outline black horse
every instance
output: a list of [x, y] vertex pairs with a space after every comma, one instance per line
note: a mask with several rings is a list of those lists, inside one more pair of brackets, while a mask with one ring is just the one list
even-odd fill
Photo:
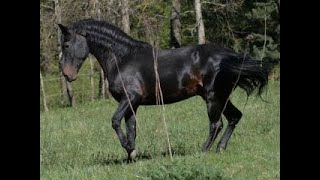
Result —
[[[70, 28], [59, 24], [62, 34], [61, 38], [63, 55], [60, 63], [60, 67], [66, 79], [71, 82], [75, 80], [78, 72], [89, 53], [94, 55], [103, 69], [105, 77], [109, 80], [109, 89], [112, 95], [119, 103], [118, 107], [112, 118], [112, 125], [118, 136], [122, 147], [126, 149], [129, 161], [137, 156], [135, 149], [136, 127], [135, 113], [140, 105], [156, 105], [156, 79], [154, 63], [157, 62], [157, 68], [163, 96], [163, 100], [165, 104], [177, 102], [191, 97], [197, 95], [201, 96], [206, 103], [209, 120], [209, 136], [203, 146], [203, 151], [208, 151], [211, 147], [215, 139], [223, 126], [221, 115], [224, 115], [228, 121], [228, 126], [217, 147], [217, 152], [226, 148], [227, 144], [236, 125], [242, 116], [242, 113], [229, 101], [229, 96], [237, 85], [245, 90], [248, 96], [257, 88], [260, 96], [268, 80], [268, 75], [261, 67], [261, 62], [236, 53], [228, 49], [206, 44], [202, 45], [195, 45], [176, 49], [166, 50], [157, 50], [149, 44], [134, 39], [116, 27], [104, 21], [97, 21], [93, 19], [85, 19], [74, 23]], [[120, 126], [123, 116], [126, 122], [127, 134], [126, 136]], [[158, 61], [154, 61], [155, 57]]]

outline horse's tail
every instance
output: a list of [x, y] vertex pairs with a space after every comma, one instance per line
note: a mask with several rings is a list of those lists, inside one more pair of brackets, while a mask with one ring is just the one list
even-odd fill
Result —
[[237, 56], [231, 55], [232, 56], [228, 56], [221, 61], [220, 70], [220, 71], [230, 73], [238, 80], [236, 85], [245, 90], [248, 96], [252, 94], [257, 87], [258, 89], [257, 95], [261, 96], [262, 93], [264, 89], [268, 83], [268, 78], [269, 70], [266, 69], [262, 67], [262, 61], [256, 60], [251, 59], [251, 58], [238, 55]]

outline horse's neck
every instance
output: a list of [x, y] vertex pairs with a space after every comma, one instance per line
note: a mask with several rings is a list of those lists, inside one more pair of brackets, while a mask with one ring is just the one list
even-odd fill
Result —
[[101, 49], [103, 48], [99, 49], [98, 49], [91, 52], [90, 53], [95, 56], [101, 68], [102, 68], [104, 73], [104, 77], [110, 80], [114, 79], [117, 74], [118, 74], [117, 65], [116, 63], [119, 63], [124, 58], [115, 53], [106, 49]]
[[97, 60], [100, 66], [103, 70], [104, 74], [104, 77], [107, 77], [109, 73], [110, 75], [110, 70], [112, 66], [110, 66], [111, 59], [110, 58], [107, 51], [103, 53], [104, 52], [99, 52], [99, 53], [94, 51], [92, 52], [90, 52]]
[[116, 61], [119, 65], [119, 68], [121, 68], [121, 64], [123, 64], [123, 62], [127, 62], [130, 58], [127, 57], [131, 57], [140, 49], [147, 49], [152, 48], [152, 46], [147, 44], [139, 46], [131, 46], [124, 44], [126, 43], [121, 43], [104, 41], [105, 44], [102, 45], [95, 41], [88, 38], [88, 42], [91, 55], [92, 54], [95, 56], [104, 72], [105, 77], [109, 78], [113, 78], [117, 76], [118, 73], [116, 65]]

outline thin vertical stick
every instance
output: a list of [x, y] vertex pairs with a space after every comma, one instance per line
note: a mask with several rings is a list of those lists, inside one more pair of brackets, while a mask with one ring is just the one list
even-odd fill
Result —
[[153, 48], [154, 67], [155, 72], [156, 84], [156, 97], [157, 105], [161, 105], [162, 107], [162, 118], [165, 128], [167, 140], [169, 151], [169, 153], [171, 161], [173, 160], [172, 152], [171, 147], [169, 136], [168, 128], [166, 123], [165, 112], [165, 108], [164, 104], [162, 91], [161, 89], [160, 80], [157, 67], [158, 67], [157, 63], [157, 58], [158, 54], [157, 49]]
[[43, 97], [44, 108], [46, 112], [48, 111], [47, 102], [45, 91], [44, 86], [42, 75], [40, 70], [40, 82], [42, 91]]

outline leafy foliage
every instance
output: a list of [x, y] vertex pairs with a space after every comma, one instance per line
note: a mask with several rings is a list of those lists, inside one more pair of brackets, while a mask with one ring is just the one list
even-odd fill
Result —
[[[238, 52], [244, 52], [247, 42], [247, 37], [251, 37], [249, 48], [250, 55], [260, 60], [264, 51], [264, 57], [280, 62], [280, 31], [279, 14], [275, 0], [263, 0], [258, 2], [254, 0], [232, 0], [228, 1], [224, 0], [202, 0], [202, 11], [204, 22], [207, 42], [231, 48]], [[172, 2], [169, 0], [155, 1], [157, 0], [134, 0], [129, 2], [129, 8], [131, 32], [131, 36], [148, 42], [162, 48], [169, 48], [170, 38], [170, 23]], [[57, 69], [58, 50], [57, 33], [54, 2], [47, 0], [40, 0], [40, 29], [41, 33], [40, 40], [41, 47], [40, 56], [40, 65], [44, 74], [49, 73], [56, 73]], [[69, 24], [80, 19], [89, 17], [98, 18], [94, 12], [94, 8], [90, 1], [82, 0], [59, 0], [62, 13], [62, 23]], [[181, 4], [182, 44], [184, 46], [197, 43], [197, 25], [195, 19], [194, 5], [193, 1], [181, 0]], [[118, 1], [103, 1], [99, 0], [101, 13], [100, 19], [108, 21], [121, 28], [121, 15], [120, 11], [121, 7]]]

